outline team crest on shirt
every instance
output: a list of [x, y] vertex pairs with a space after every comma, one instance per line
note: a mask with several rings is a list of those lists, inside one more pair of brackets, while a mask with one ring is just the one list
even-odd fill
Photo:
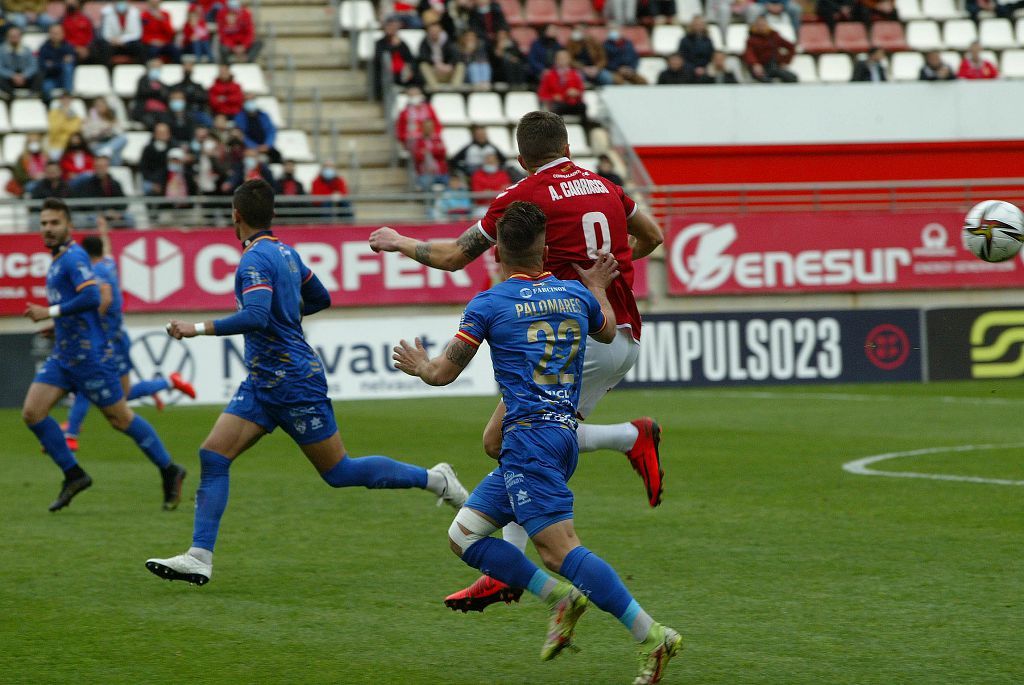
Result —
[[525, 287], [520, 289], [519, 293], [521, 297], [526, 298], [531, 298], [533, 294], [533, 289]]
[[294, 427], [297, 433], [301, 435], [305, 433], [307, 429], [307, 423], [303, 420], [296, 420], [294, 423]]

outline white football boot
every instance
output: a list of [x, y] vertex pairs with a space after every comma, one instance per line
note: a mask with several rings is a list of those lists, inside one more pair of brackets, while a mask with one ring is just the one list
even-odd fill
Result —
[[188, 553], [184, 553], [167, 559], [152, 558], [145, 562], [146, 568], [154, 574], [168, 580], [182, 580], [194, 585], [202, 586], [209, 582], [212, 575], [212, 563], [206, 563]]
[[464, 505], [468, 498], [468, 493], [464, 486], [460, 483], [452, 466], [447, 463], [440, 463], [428, 470], [443, 477], [445, 481], [445, 488], [440, 494], [437, 502], [438, 506], [445, 503], [457, 510], [461, 509]]

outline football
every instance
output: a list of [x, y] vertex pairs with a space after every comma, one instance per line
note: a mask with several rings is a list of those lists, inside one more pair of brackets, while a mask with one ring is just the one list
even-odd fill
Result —
[[1024, 213], [1016, 206], [1008, 202], [996, 200], [986, 200], [972, 207], [966, 215], [964, 222], [963, 237], [965, 247], [982, 260], [990, 262], [1000, 262], [1012, 258], [1020, 251], [1024, 237]]

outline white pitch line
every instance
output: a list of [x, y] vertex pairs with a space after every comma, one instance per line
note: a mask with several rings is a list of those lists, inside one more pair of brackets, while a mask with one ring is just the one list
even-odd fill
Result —
[[899, 472], [881, 471], [869, 468], [869, 465], [886, 460], [897, 458], [942, 453], [1013, 449], [1024, 448], [1024, 441], [1019, 443], [968, 445], [926, 448], [914, 450], [887, 453], [865, 457], [843, 464], [843, 470], [857, 475], [911, 478], [1017, 486], [1024, 486], [1024, 480], [1014, 480], [943, 474], [935, 474], [911, 472]]
[[1024, 405], [1024, 399], [991, 398], [951, 396], [903, 395], [884, 395], [845, 393], [832, 393], [752, 391], [702, 391], [698, 390], [694, 393], [702, 396], [719, 397], [729, 399], [753, 399], [776, 400], [781, 399], [868, 402], [882, 401], [887, 402], [903, 402], [909, 400], [930, 400], [950, 404], [995, 405]]

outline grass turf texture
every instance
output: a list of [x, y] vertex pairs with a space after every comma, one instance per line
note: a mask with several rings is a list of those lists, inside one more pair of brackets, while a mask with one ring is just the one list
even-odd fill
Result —
[[[583, 455], [574, 482], [580, 539], [614, 565], [645, 609], [684, 633], [687, 649], [670, 667], [665, 683], [781, 684], [1018, 683], [1024, 679], [1024, 487], [856, 476], [841, 470], [843, 462], [868, 455], [924, 447], [1024, 440], [1024, 382], [623, 393], [609, 395], [592, 420], [609, 421], [651, 412], [664, 426], [665, 503], [652, 511], [625, 459], [611, 452]], [[633, 642], [616, 620], [594, 609], [581, 622], [577, 638], [582, 651], [543, 665], [538, 659], [546, 615], [534, 599], [465, 616], [444, 609], [441, 599], [476, 576], [447, 550], [445, 534], [453, 513], [419, 491], [378, 492], [328, 489], [281, 432], [265, 439], [232, 468], [231, 492], [211, 583], [202, 589], [160, 580], [142, 568], [146, 557], [179, 554], [190, 542], [192, 506], [161, 513], [158, 475], [123, 436], [114, 434], [93, 411], [84, 431], [81, 461], [97, 482], [65, 511], [50, 515], [45, 509], [58, 490], [59, 475], [14, 411], [4, 411], [0, 508], [3, 531], [0, 596], [0, 683], [627, 683], [634, 673]], [[335, 408], [352, 454], [381, 453], [425, 465], [448, 459], [471, 487], [490, 467], [478, 446], [491, 398], [342, 403]], [[1023, 449], [921, 456], [876, 464], [874, 468], [1024, 479]], [[178, 407], [159, 415], [143, 410], [190, 472], [185, 495], [191, 500], [200, 476], [196, 451], [219, 409]]]

